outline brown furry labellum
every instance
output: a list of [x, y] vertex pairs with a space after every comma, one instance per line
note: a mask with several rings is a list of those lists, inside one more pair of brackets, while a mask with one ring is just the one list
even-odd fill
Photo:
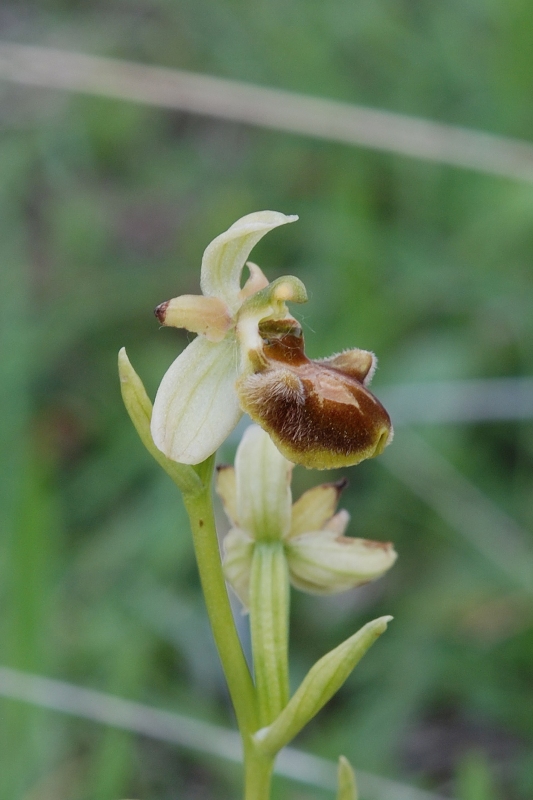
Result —
[[328, 469], [354, 465], [365, 459], [379, 455], [392, 438], [392, 427], [389, 415], [379, 401], [366, 387], [374, 372], [376, 361], [372, 352], [354, 349], [320, 361], [311, 360], [305, 355], [303, 333], [294, 319], [260, 324], [260, 333], [263, 340], [263, 351], [250, 354], [255, 372], [240, 377], [237, 388], [242, 408], [267, 431], [282, 454], [291, 461], [314, 469]]

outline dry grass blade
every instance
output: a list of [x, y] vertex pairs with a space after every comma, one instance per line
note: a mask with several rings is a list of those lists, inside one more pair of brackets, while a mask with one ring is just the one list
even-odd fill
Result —
[[[80, 687], [64, 682], [26, 673], [6, 667], [0, 667], [0, 696], [86, 719], [191, 749], [237, 762], [242, 758], [240, 738], [237, 733], [215, 725], [158, 709], [101, 692]], [[287, 747], [280, 755], [276, 767], [277, 774], [307, 785], [334, 791], [337, 785], [337, 767], [336, 763]], [[364, 800], [446, 800], [438, 795], [370, 774], [358, 771], [358, 780]]]
[[527, 142], [399, 114], [210, 76], [41, 47], [0, 43], [0, 78], [21, 84], [99, 95], [216, 117], [242, 123], [408, 156], [528, 182], [533, 182], [533, 145]]
[[516, 420], [533, 418], [533, 377], [514, 377], [512, 378], [480, 379], [449, 381], [437, 381], [384, 386], [379, 389], [380, 400], [390, 412], [395, 428], [405, 425], [433, 423], [473, 422], [497, 420]]

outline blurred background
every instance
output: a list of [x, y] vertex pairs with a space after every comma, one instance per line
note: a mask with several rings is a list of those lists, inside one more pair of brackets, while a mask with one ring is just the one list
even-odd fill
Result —
[[[18, 51], [4, 44], [30, 45], [185, 70], [402, 114], [526, 141], [533, 140], [533, 6], [526, 0], [433, 3], [429, 0], [217, 0], [45, 0], [2, 2], [0, 8], [0, 557], [0, 665], [0, 726], [0, 796], [9, 800], [206, 800], [238, 797], [240, 769], [222, 759], [18, 700], [13, 670], [54, 678], [227, 727], [234, 722], [203, 607], [186, 518], [176, 489], [143, 449], [120, 402], [115, 356], [123, 345], [152, 397], [165, 370], [189, 339], [180, 331], [159, 328], [151, 309], [176, 294], [198, 292], [201, 255], [209, 241], [244, 214], [266, 208], [300, 215], [300, 221], [269, 234], [252, 253], [270, 278], [291, 272], [305, 281], [311, 301], [298, 310], [311, 358], [356, 346], [377, 352], [381, 363], [373, 388], [388, 407], [397, 429], [395, 442], [381, 458], [344, 471], [350, 482], [342, 503], [352, 513], [351, 535], [394, 541], [401, 558], [386, 579], [328, 600], [292, 592], [292, 679], [295, 686], [316, 659], [372, 617], [391, 612], [396, 620], [323, 713], [300, 735], [297, 746], [328, 759], [344, 753], [356, 767], [377, 777], [362, 800], [414, 800], [439, 796], [468, 800], [526, 800], [533, 797], [533, 384], [533, 149], [477, 137], [453, 157], [416, 158], [438, 140], [436, 127], [421, 141], [408, 136], [412, 157], [393, 152], [402, 121], [394, 116], [376, 122], [375, 139], [385, 136], [390, 153], [335, 140], [336, 113], [317, 105], [322, 138], [305, 134], [307, 121], [297, 118], [298, 133], [256, 125], [173, 108], [57, 88], [78, 78], [68, 59], [48, 78], [35, 53], [33, 78], [12, 72]], [[284, 800], [333, 797], [317, 787], [277, 778], [273, 797]], [[341, 473], [312, 473], [296, 469], [294, 494]], [[224, 446], [220, 460], [232, 461], [237, 436]], [[23, 53], [31, 73], [32, 50]]]

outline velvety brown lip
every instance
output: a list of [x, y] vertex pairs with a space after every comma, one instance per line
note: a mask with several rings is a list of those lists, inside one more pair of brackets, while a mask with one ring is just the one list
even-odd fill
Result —
[[312, 361], [304, 353], [304, 340], [300, 330], [280, 330], [276, 337], [276, 323], [270, 323], [269, 328], [260, 330], [265, 342], [263, 350], [266, 366], [254, 374], [241, 378], [237, 386], [243, 409], [270, 434], [278, 447], [287, 458], [312, 468], [331, 468], [350, 465], [379, 454], [390, 439], [392, 428], [388, 412], [362, 382], [371, 371], [374, 363], [373, 355], [365, 351], [353, 350], [323, 361]]

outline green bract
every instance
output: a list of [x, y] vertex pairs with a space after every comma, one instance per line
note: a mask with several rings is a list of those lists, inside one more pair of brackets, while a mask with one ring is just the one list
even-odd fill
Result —
[[312, 667], [287, 705], [272, 724], [260, 730], [255, 734], [254, 739], [261, 752], [274, 754], [287, 745], [333, 696], [343, 684], [354, 668], [378, 637], [386, 630], [388, 622], [392, 620], [392, 616], [385, 616], [368, 623], [356, 633], [336, 648], [325, 655]]
[[[240, 284], [241, 274], [251, 250], [266, 233], [278, 226], [295, 221], [297, 217], [270, 211], [262, 211], [243, 217], [212, 242], [204, 253], [201, 270], [201, 285], [203, 296], [183, 296], [162, 304], [155, 311], [162, 324], [185, 328], [199, 335], [176, 359], [163, 377], [154, 402], [151, 426], [152, 436], [156, 445], [169, 459], [186, 464], [198, 464], [215, 452], [236, 425], [242, 413], [236, 389], [236, 381], [248, 366], [248, 351], [261, 344], [257, 331], [259, 322], [266, 318], [282, 318], [289, 315], [284, 300], [306, 301], [304, 286], [296, 278], [278, 279], [269, 293], [268, 281], [257, 265], [249, 264], [250, 278], [241, 290]], [[254, 303], [247, 300], [254, 295]]]

